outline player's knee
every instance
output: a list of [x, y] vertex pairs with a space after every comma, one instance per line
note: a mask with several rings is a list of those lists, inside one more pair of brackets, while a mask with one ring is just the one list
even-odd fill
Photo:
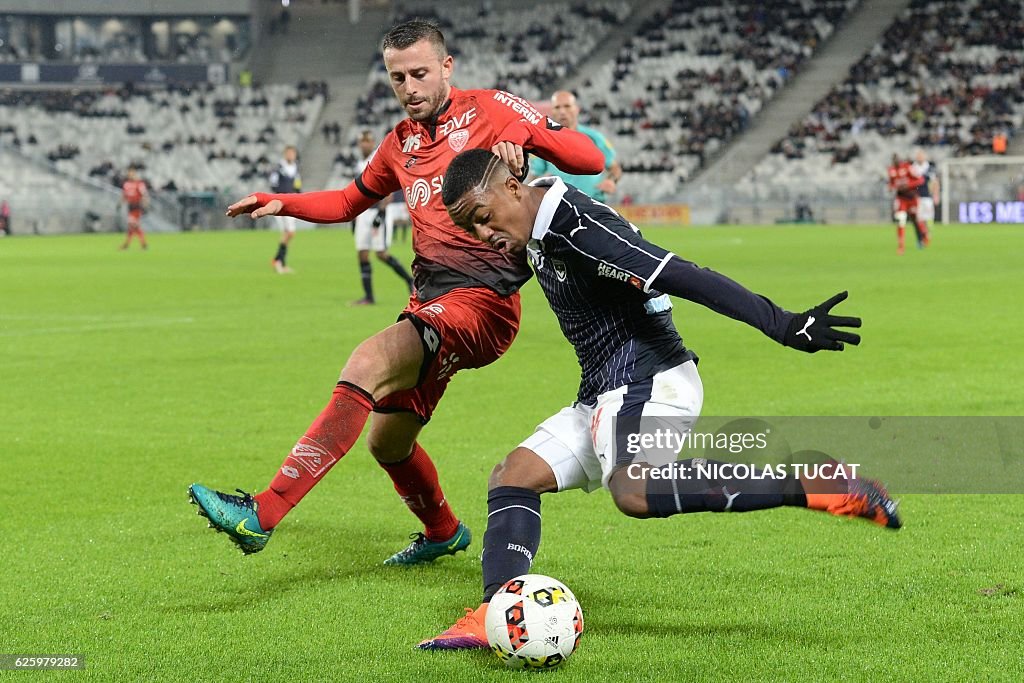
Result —
[[377, 399], [398, 391], [412, 388], [416, 385], [423, 360], [422, 342], [414, 326], [406, 320], [392, 326], [364, 341], [353, 351], [341, 373], [340, 379], [360, 387]]
[[397, 463], [409, 457], [412, 452], [412, 444], [404, 441], [399, 442], [394, 439], [383, 435], [376, 430], [371, 429], [367, 436], [367, 447], [371, 454], [378, 462], [387, 463]]
[[612, 477], [609, 483], [609, 489], [616, 507], [627, 516], [641, 519], [650, 517], [649, 509], [646, 496], [646, 489], [641, 480], [633, 480], [625, 474], [625, 470], [619, 470]]
[[633, 493], [621, 493], [617, 495], [613, 493], [613, 500], [619, 511], [629, 517], [641, 519], [648, 518], [650, 515], [645, 495]]
[[377, 259], [383, 262], [387, 262], [390, 258], [390, 254], [385, 250], [383, 251], [377, 251], [376, 254]]
[[557, 491], [557, 483], [549, 465], [533, 452], [528, 449], [520, 447], [514, 450], [493, 468], [488, 481], [488, 490], [506, 486], [522, 488], [541, 493]]

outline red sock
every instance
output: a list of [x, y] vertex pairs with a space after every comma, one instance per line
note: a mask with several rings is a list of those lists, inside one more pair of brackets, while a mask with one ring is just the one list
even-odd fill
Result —
[[261, 527], [265, 530], [273, 528], [320, 480], [323, 476], [352, 446], [359, 437], [373, 407], [373, 398], [362, 389], [346, 382], [339, 382], [333, 393], [332, 399], [293, 448], [266, 490], [255, 495], [254, 499], [258, 504], [257, 513]]
[[930, 238], [929, 232], [927, 224], [924, 220], [918, 220], [917, 225], [919, 231], [921, 235], [923, 244], [927, 246], [929, 244]]
[[898, 240], [898, 250], [902, 251], [904, 249], [905, 237], [905, 226], [898, 226], [897, 232]]
[[456, 532], [459, 522], [445, 498], [438, 479], [436, 468], [427, 453], [416, 443], [410, 456], [404, 460], [397, 463], [379, 463], [392, 479], [396, 491], [408, 507], [424, 524], [426, 537], [432, 541], [443, 541], [452, 537]]

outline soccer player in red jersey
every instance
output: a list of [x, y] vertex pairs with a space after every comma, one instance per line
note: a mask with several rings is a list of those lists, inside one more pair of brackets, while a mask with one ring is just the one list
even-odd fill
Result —
[[148, 204], [148, 193], [147, 186], [144, 180], [138, 178], [135, 167], [128, 167], [126, 178], [122, 186], [122, 201], [127, 207], [128, 219], [126, 239], [119, 249], [124, 250], [128, 248], [133, 236], [138, 236], [142, 249], [148, 248], [144, 233], [141, 226], [141, 217]]
[[905, 246], [905, 229], [908, 217], [912, 219], [918, 233], [919, 244], [928, 245], [928, 233], [921, 234], [917, 215], [918, 199], [918, 188], [925, 180], [917, 175], [912, 171], [911, 163], [900, 159], [895, 153], [888, 171], [888, 187], [895, 192], [893, 207], [894, 217], [897, 223], [898, 255], [903, 255]]
[[382, 42], [384, 62], [395, 94], [408, 116], [387, 135], [362, 173], [343, 190], [279, 195], [256, 193], [230, 206], [228, 215], [289, 215], [319, 223], [347, 222], [396, 190], [403, 190], [413, 225], [415, 292], [396, 323], [364, 341], [350, 355], [329, 403], [293, 448], [266, 490], [252, 496], [221, 493], [193, 483], [189, 494], [213, 527], [228, 534], [246, 554], [263, 549], [277, 524], [355, 443], [370, 415], [374, 414], [367, 441], [372, 455], [391, 478], [400, 497], [424, 525], [424, 532], [414, 534], [412, 544], [387, 559], [386, 564], [417, 564], [467, 548], [471, 532], [456, 518], [441, 489], [433, 462], [416, 440], [457, 370], [487, 366], [507, 351], [518, 330], [520, 311], [518, 289], [531, 275], [524, 258], [496, 252], [453, 224], [440, 198], [447, 164], [464, 148], [490, 149], [520, 177], [527, 175], [527, 153], [532, 152], [572, 174], [601, 173], [605, 158], [590, 139], [541, 115], [525, 100], [497, 90], [460, 90], [450, 85], [453, 62], [440, 31], [431, 23], [416, 19], [391, 29]]

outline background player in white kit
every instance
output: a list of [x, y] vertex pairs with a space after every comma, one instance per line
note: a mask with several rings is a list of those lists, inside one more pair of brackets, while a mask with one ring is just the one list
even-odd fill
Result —
[[[394, 215], [387, 221], [390, 198], [385, 198], [374, 207], [357, 216], [354, 222], [355, 245], [357, 249], [364, 297], [354, 302], [354, 305], [369, 305], [375, 303], [372, 285], [372, 268], [369, 256], [371, 250], [379, 260], [392, 268], [406, 283], [411, 294], [413, 287], [412, 277], [399, 261], [387, 251], [391, 242], [394, 223]], [[362, 158], [356, 167], [360, 175], [373, 156], [377, 143], [372, 131], [365, 130], [359, 136], [358, 145]]]
[[[282, 158], [269, 177], [269, 182], [272, 192], [286, 194], [301, 192], [301, 179], [298, 168], [297, 155], [297, 149], [289, 144], [283, 151]], [[271, 264], [278, 274], [287, 274], [293, 271], [286, 265], [288, 246], [296, 231], [297, 219], [291, 216], [277, 215], [274, 219], [281, 233], [278, 249]]]

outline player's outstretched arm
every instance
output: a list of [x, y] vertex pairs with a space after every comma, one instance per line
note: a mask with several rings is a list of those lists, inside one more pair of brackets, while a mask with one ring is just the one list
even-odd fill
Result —
[[342, 190], [333, 190], [300, 194], [296, 193], [280, 194], [255, 193], [229, 206], [226, 215], [233, 217], [246, 213], [255, 219], [270, 215], [280, 215], [291, 216], [314, 223], [336, 223], [348, 221], [374, 205], [380, 200], [380, 196], [372, 197], [362, 192], [355, 181]]
[[859, 335], [836, 328], [860, 328], [862, 319], [854, 317], [833, 316], [830, 310], [849, 295], [845, 290], [821, 304], [801, 313], [792, 313], [780, 308], [768, 298], [753, 292], [727, 277], [710, 269], [703, 268], [672, 255], [655, 278], [651, 286], [668, 294], [693, 301], [719, 313], [753, 326], [785, 346], [811, 353], [821, 350], [841, 351], [846, 343], [857, 345], [860, 341]]
[[[535, 153], [567, 173], [582, 175], [594, 175], [603, 172], [605, 165], [605, 156], [588, 136], [567, 128], [550, 129], [540, 125], [535, 125], [522, 120], [510, 122], [498, 136], [500, 143], [510, 143], [521, 148]], [[508, 159], [496, 149], [491, 150], [508, 163]], [[524, 158], [521, 153], [518, 159], [519, 168], [523, 168]]]

